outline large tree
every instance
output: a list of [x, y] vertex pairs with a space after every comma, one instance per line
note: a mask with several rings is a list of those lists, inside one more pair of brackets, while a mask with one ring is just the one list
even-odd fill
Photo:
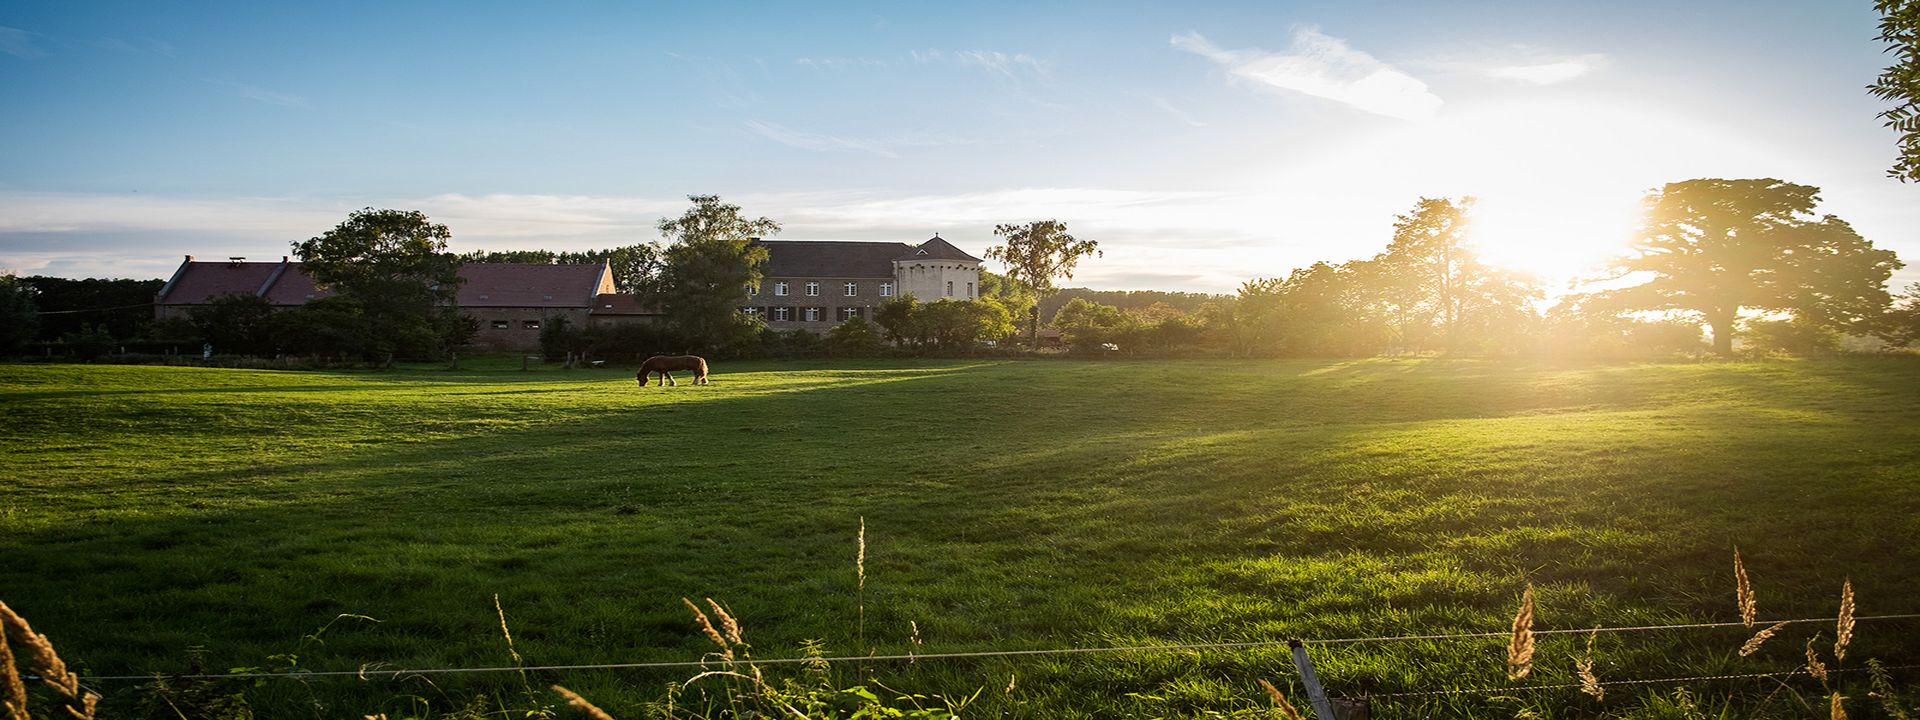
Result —
[[323, 235], [293, 244], [307, 274], [320, 284], [358, 301], [372, 330], [367, 355], [436, 355], [464, 341], [471, 334], [472, 323], [462, 318], [454, 304], [460, 283], [458, 257], [446, 251], [451, 234], [446, 225], [433, 223], [422, 212], [365, 208]]
[[1795, 321], [1830, 328], [1853, 328], [1882, 314], [1890, 300], [1884, 283], [1901, 264], [1891, 250], [1876, 249], [1843, 220], [1831, 215], [1814, 215], [1820, 189], [1771, 179], [1698, 179], [1668, 184], [1647, 198], [1644, 222], [1630, 254], [1615, 266], [1615, 278], [1646, 275], [1645, 283], [1602, 294], [1607, 307], [1619, 311], [1678, 311], [1695, 316], [1710, 328], [1715, 352], [1730, 355], [1736, 326], [1744, 312], [1789, 313]]
[[[1071, 279], [1080, 259], [1089, 256], [1101, 256], [1097, 241], [1077, 238], [1068, 233], [1065, 223], [1050, 219], [1020, 225], [1006, 224], [996, 225], [995, 234], [1001, 237], [1004, 244], [986, 250], [986, 257], [1002, 262], [1008, 267], [1007, 277], [1026, 286], [1041, 300], [1057, 292], [1056, 279]], [[1039, 318], [1037, 310], [1031, 314], [1031, 337], [1034, 349], [1038, 347]]]
[[1437, 335], [1439, 348], [1455, 352], [1475, 346], [1482, 351], [1511, 341], [1522, 325], [1534, 315], [1530, 302], [1540, 294], [1528, 278], [1482, 263], [1471, 250], [1468, 233], [1473, 197], [1459, 199], [1421, 198], [1411, 213], [1397, 216], [1392, 239], [1385, 251], [1368, 263], [1356, 263], [1350, 268], [1395, 321], [1394, 326], [1403, 348], [1414, 349], [1433, 346], [1430, 337]]
[[1879, 114], [1887, 127], [1899, 133], [1898, 155], [1888, 175], [1903, 181], [1920, 181], [1920, 0], [1877, 0], [1875, 4], [1882, 16], [1879, 38], [1889, 44], [1887, 49], [1895, 59], [1868, 89], [1875, 97], [1894, 103], [1892, 107]]
[[750, 219], [742, 215], [740, 206], [723, 203], [717, 195], [689, 195], [692, 206], [678, 218], [660, 220], [658, 230], [669, 241], [661, 274], [661, 298], [664, 312], [686, 340], [706, 349], [720, 349], [753, 339], [759, 323], [742, 310], [748, 288], [759, 286], [768, 251], [751, 240], [780, 232], [780, 224], [765, 217]]

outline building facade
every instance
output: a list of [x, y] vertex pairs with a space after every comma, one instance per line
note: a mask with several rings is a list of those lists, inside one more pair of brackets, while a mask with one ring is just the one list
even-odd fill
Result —
[[759, 288], [750, 288], [746, 309], [775, 330], [806, 329], [820, 333], [849, 318], [858, 317], [871, 321], [878, 305], [900, 295], [912, 295], [925, 303], [946, 299], [961, 301], [978, 298], [981, 260], [968, 254], [937, 235], [918, 245], [890, 242], [813, 241], [755, 241], [768, 250], [769, 258], [762, 270], [763, 279]]
[[[540, 329], [559, 318], [581, 328], [604, 317], [625, 317], [646, 312], [633, 303], [612, 301], [615, 288], [608, 265], [487, 264], [472, 263], [461, 266], [459, 273], [463, 281], [455, 300], [461, 312], [477, 320], [478, 328], [472, 344], [481, 349], [500, 351], [538, 351]], [[208, 262], [188, 256], [155, 298], [155, 319], [186, 317], [194, 308], [228, 295], [257, 295], [281, 310], [334, 294], [330, 290], [317, 286], [298, 263], [283, 256], [279, 262], [249, 262], [242, 258]]]

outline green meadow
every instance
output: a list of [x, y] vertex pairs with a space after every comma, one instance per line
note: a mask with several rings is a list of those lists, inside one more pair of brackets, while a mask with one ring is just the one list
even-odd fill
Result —
[[[384, 372], [285, 372], [163, 367], [0, 364], [0, 597], [50, 636], [70, 663], [93, 677], [286, 665], [322, 670], [511, 666], [495, 595], [529, 666], [697, 660], [709, 650], [680, 598], [711, 598], [732, 607], [757, 658], [797, 657], [810, 639], [835, 656], [1504, 632], [1531, 582], [1540, 629], [1736, 621], [1731, 551], [1738, 545], [1754, 582], [1761, 620], [1831, 617], [1850, 578], [1861, 615], [1920, 613], [1920, 362], [1911, 357], [1792, 362], [1604, 365], [1422, 359], [1354, 361], [718, 363], [710, 386], [637, 387], [629, 370], [410, 369]], [[1193, 717], [1267, 707], [1258, 678], [1302, 697], [1285, 647], [839, 663], [836, 683], [974, 700], [969, 714], [1015, 717]], [[1818, 682], [1805, 677], [1613, 686], [1602, 701], [1565, 688], [1377, 699], [1374, 716], [1669, 716], [1681, 686], [1708, 715], [1802, 717], [1827, 702]], [[1312, 650], [1330, 694], [1344, 697], [1571, 682], [1586, 636], [1543, 636], [1533, 677], [1507, 681], [1503, 638], [1324, 645]], [[520, 677], [498, 674], [366, 679], [327, 677], [235, 684], [266, 717], [442, 713], [476, 699], [495, 717], [525, 716]], [[1816, 631], [1830, 649], [1832, 624], [1791, 625], [1750, 658], [1735, 652], [1753, 631], [1741, 627], [1604, 634], [1593, 650], [1601, 682], [1795, 670]], [[561, 683], [630, 719], [691, 668], [532, 672], [531, 688]], [[1837, 680], [1868, 718], [1865, 660], [1920, 664], [1920, 620], [1861, 621]], [[140, 682], [98, 681], [109, 707], [131, 712]], [[865, 592], [856, 585], [856, 536], [866, 526]]]

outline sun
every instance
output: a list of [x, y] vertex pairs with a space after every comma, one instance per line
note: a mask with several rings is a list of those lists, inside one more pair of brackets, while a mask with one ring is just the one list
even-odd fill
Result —
[[1473, 208], [1468, 241], [1483, 262], [1532, 276], [1551, 295], [1561, 294], [1575, 279], [1591, 276], [1625, 252], [1637, 221], [1639, 205], [1635, 197], [1581, 196], [1549, 195], [1517, 190], [1478, 197]]

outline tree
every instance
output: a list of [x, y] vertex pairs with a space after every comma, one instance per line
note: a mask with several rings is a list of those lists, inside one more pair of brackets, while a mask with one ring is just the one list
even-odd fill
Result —
[[657, 228], [669, 242], [661, 274], [662, 306], [669, 319], [688, 342], [709, 349], [718, 349], [753, 340], [761, 324], [742, 310], [748, 287], [759, 285], [768, 251], [751, 240], [780, 232], [780, 224], [767, 218], [746, 219], [739, 206], [722, 203], [717, 195], [688, 196], [693, 205], [677, 219], [661, 219]]
[[40, 312], [39, 338], [49, 340], [81, 330], [84, 325], [104, 325], [116, 338], [130, 338], [139, 335], [144, 327], [155, 319], [152, 304], [158, 291], [166, 282], [162, 280], [104, 279], [77, 279], [43, 276], [28, 276], [20, 280], [32, 288], [35, 302]]
[[1882, 321], [1879, 333], [1884, 340], [1896, 346], [1905, 347], [1920, 342], [1920, 281], [1907, 285], [1903, 294], [1895, 305], [1891, 307]]
[[919, 304], [913, 294], [903, 294], [883, 301], [875, 310], [874, 317], [875, 323], [881, 327], [889, 341], [898, 344], [920, 344], [924, 336], [917, 317]]
[[445, 225], [433, 223], [420, 211], [365, 208], [323, 235], [293, 244], [306, 272], [318, 283], [357, 301], [371, 329], [366, 355], [440, 355], [471, 334], [472, 322], [462, 318], [454, 304], [460, 283], [458, 257], [446, 251], [451, 234]]
[[235, 293], [216, 298], [207, 304], [193, 308], [189, 314], [189, 319], [202, 340], [211, 345], [217, 353], [232, 355], [256, 355], [268, 353], [272, 349], [273, 339], [270, 330], [274, 309], [266, 299], [249, 293]]
[[11, 272], [0, 273], [0, 353], [16, 352], [35, 339], [38, 327], [38, 311], [35, 301], [34, 290]]
[[[1071, 279], [1080, 259], [1090, 255], [1098, 257], [1104, 254], [1098, 248], [1097, 241], [1077, 238], [1067, 232], [1066, 224], [1050, 219], [1021, 225], [1003, 224], [996, 226], [995, 234], [1001, 237], [1004, 243], [986, 250], [986, 257], [1003, 263], [1008, 267], [1007, 277], [1029, 288], [1039, 298], [1043, 299], [1057, 291], [1055, 279]], [[1033, 347], [1038, 348], [1039, 317], [1036, 311], [1031, 317]]]
[[[1050, 323], [1061, 332], [1063, 340], [1077, 352], [1089, 352], [1101, 349], [1103, 345], [1110, 343], [1118, 345], [1136, 328], [1134, 319], [1116, 307], [1076, 298], [1061, 308]], [[1121, 346], [1129, 351], [1134, 348]]]
[[1639, 273], [1651, 277], [1643, 284], [1601, 294], [1601, 300], [1610, 311], [1678, 311], [1695, 316], [1710, 328], [1715, 352], [1724, 356], [1732, 353], [1732, 341], [1743, 310], [1784, 313], [1813, 326], [1848, 329], [1879, 318], [1890, 302], [1884, 283], [1902, 265], [1892, 251], [1876, 249], [1842, 220], [1832, 215], [1814, 216], [1820, 189], [1771, 179], [1698, 179], [1668, 184], [1647, 198], [1645, 218], [1631, 255], [1615, 265], [1613, 280]]
[[882, 347], [882, 342], [872, 323], [860, 317], [851, 317], [835, 326], [828, 331], [825, 338], [827, 346], [834, 355], [846, 357], [868, 357], [878, 354]]
[[1895, 103], [1893, 107], [1879, 113], [1886, 127], [1899, 132], [1898, 155], [1888, 176], [1904, 181], [1920, 181], [1920, 0], [1876, 0], [1875, 7], [1882, 15], [1879, 38], [1890, 46], [1886, 49], [1895, 55], [1895, 62], [1886, 68], [1868, 89], [1874, 97]]

